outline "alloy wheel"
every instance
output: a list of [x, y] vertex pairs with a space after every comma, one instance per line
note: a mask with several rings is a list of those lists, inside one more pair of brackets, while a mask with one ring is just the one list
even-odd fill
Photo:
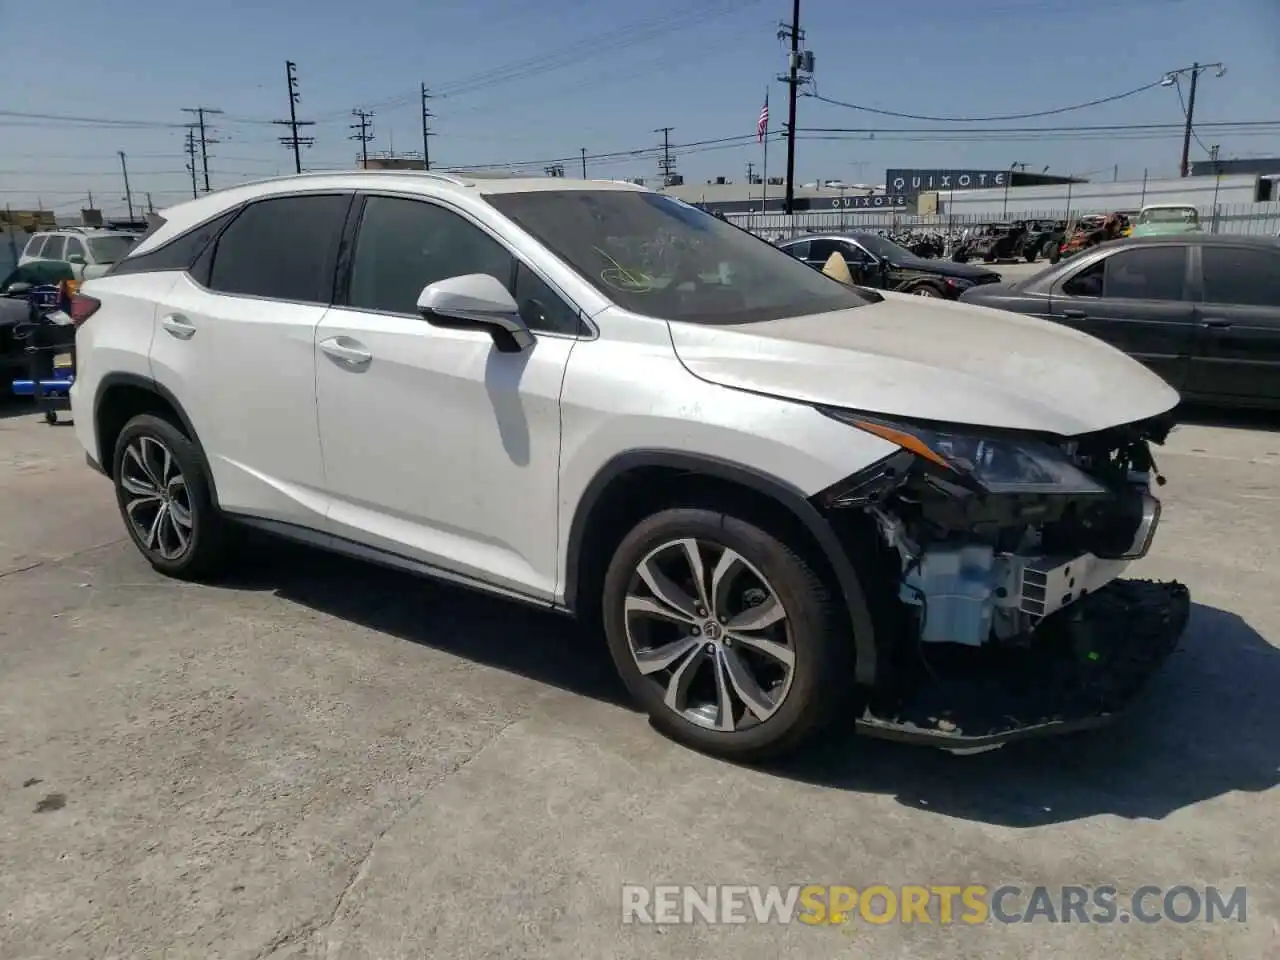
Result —
[[658, 686], [667, 707], [694, 725], [722, 732], [744, 731], [768, 720], [783, 706], [795, 673], [795, 646], [790, 623], [780, 597], [759, 570], [737, 552], [725, 546], [689, 537], [664, 543], [647, 554], [635, 568], [625, 599], [625, 632], [632, 656], [642, 677]]
[[939, 296], [933, 288], [925, 286], [920, 286], [911, 292], [915, 295], [925, 297], [936, 298]]
[[193, 536], [193, 512], [187, 483], [171, 450], [155, 437], [140, 435], [129, 443], [123, 455], [119, 483], [123, 493], [124, 511], [138, 541], [145, 549], [168, 561], [179, 560], [190, 548]]

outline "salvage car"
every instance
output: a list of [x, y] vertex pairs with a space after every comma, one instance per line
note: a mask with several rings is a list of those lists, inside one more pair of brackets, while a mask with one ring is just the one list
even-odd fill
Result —
[[1269, 238], [1186, 233], [1159, 237], [1120, 240], [1098, 246], [1065, 263], [1012, 284], [987, 287], [964, 295], [963, 301], [1014, 311], [1067, 325], [1108, 342], [1146, 364], [1188, 399], [1214, 404], [1280, 408], [1280, 242]]
[[1190, 608], [1182, 585], [1119, 579], [1129, 562], [1147, 552], [1161, 517], [1149, 444], [1162, 441], [1178, 394], [1157, 376], [1105, 343], [1064, 327], [993, 310], [844, 285], [706, 212], [634, 184], [417, 172], [310, 174], [236, 186], [175, 206], [109, 275], [86, 282], [72, 305], [81, 368], [71, 391], [76, 434], [90, 461], [112, 479], [123, 525], [143, 558], [164, 575], [191, 579], [213, 576], [230, 561], [236, 524], [582, 618], [599, 631], [627, 688], [661, 731], [718, 756], [752, 761], [793, 748], [843, 714], [864, 732], [963, 751], [1102, 722], [1126, 704], [1176, 645]]
[[1028, 233], [1027, 224], [1020, 222], [1002, 222], [981, 227], [959, 245], [953, 255], [955, 262], [964, 263], [972, 259], [980, 259], [989, 263], [1001, 259], [1019, 259], [1025, 256]]
[[963, 290], [975, 285], [997, 283], [1002, 279], [998, 273], [985, 268], [920, 257], [890, 240], [872, 232], [856, 232], [848, 234], [814, 235], [797, 238], [779, 245], [780, 249], [821, 271], [833, 253], [839, 253], [846, 262], [856, 282], [865, 287], [883, 289], [925, 297], [956, 299]]

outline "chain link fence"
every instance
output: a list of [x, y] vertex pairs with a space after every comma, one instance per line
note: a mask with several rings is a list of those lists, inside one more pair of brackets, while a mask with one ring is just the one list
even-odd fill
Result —
[[[884, 230], [894, 232], [925, 232], [958, 233], [968, 228], [1004, 221], [1050, 221], [1073, 220], [1083, 216], [1107, 214], [1111, 210], [1073, 207], [1069, 209], [1010, 210], [1007, 216], [997, 219], [984, 215], [966, 214], [922, 216], [888, 212], [832, 211], [798, 213], [789, 216], [784, 214], [727, 214], [726, 219], [752, 232], [770, 239], [788, 239], [810, 233], [839, 233], [863, 230]], [[1280, 202], [1268, 202], [1197, 207], [1204, 232], [1275, 237], [1280, 233]]]

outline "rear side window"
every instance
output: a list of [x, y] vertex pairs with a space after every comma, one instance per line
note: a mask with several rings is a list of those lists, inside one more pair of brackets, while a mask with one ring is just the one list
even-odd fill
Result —
[[34, 235], [28, 242], [24, 250], [23, 256], [35, 257], [40, 256], [43, 247], [47, 239], [47, 235]]
[[1206, 246], [1201, 247], [1205, 302], [1211, 303], [1280, 308], [1280, 253], [1269, 251], [1235, 247]]
[[329, 303], [332, 294], [334, 259], [351, 196], [345, 194], [277, 198], [250, 204], [222, 234], [214, 251], [208, 285], [213, 290], [225, 293], [307, 303]]
[[235, 216], [239, 209], [234, 209], [214, 219], [206, 222], [167, 242], [154, 250], [118, 261], [109, 271], [110, 275], [190, 269], [200, 255], [210, 243]]
[[65, 237], [61, 236], [50, 236], [47, 241], [42, 251], [41, 256], [46, 259], [58, 260], [62, 260], [64, 256], [65, 242]]

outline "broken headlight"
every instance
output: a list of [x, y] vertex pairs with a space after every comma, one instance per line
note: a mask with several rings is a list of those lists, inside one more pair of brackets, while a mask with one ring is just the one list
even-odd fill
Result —
[[872, 418], [854, 411], [822, 408], [824, 414], [893, 442], [927, 461], [954, 473], [991, 493], [1011, 493], [1106, 494], [1108, 490], [1076, 466], [1061, 449], [1037, 439], [985, 436], [971, 428], [939, 428]]

